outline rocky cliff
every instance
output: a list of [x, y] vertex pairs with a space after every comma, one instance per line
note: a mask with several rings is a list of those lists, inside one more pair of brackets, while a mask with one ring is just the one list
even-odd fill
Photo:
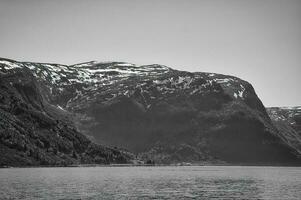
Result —
[[[3, 76], [11, 71], [25, 71], [32, 76], [32, 81], [36, 82], [39, 99], [44, 99], [44, 107], [49, 107], [49, 114], [53, 120], [62, 120], [71, 127], [75, 126], [74, 133], [78, 131], [85, 134], [93, 141], [99, 144], [125, 148], [137, 154], [144, 159], [151, 159], [158, 163], [175, 163], [179, 162], [249, 164], [287, 164], [291, 165], [300, 164], [300, 153], [296, 145], [292, 145], [273, 123], [255, 92], [251, 84], [236, 77], [212, 73], [194, 73], [176, 70], [160, 65], [153, 65], [137, 66], [133, 64], [118, 62], [89, 62], [69, 66], [65, 65], [46, 63], [16, 62], [12, 60], [2, 59], [0, 63], [0, 68]], [[23, 93], [19, 92], [24, 96], [30, 96], [31, 92], [22, 89]], [[37, 102], [33, 102], [30, 106], [34, 108], [41, 105]], [[3, 82], [9, 87], [17, 87], [13, 85], [9, 86], [8, 79]], [[13, 100], [6, 100], [4, 104], [6, 106]], [[3, 98], [8, 98], [10, 94], [3, 94]], [[63, 126], [59, 123], [52, 126], [57, 127]], [[43, 135], [43, 131], [35, 131]], [[30, 100], [25, 101], [26, 106]], [[44, 108], [39, 109], [43, 113]], [[21, 80], [19, 84], [25, 82]], [[14, 121], [10, 119], [6, 121]]]

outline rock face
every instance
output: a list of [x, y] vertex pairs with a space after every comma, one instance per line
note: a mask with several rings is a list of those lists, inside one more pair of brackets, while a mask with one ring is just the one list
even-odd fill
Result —
[[[6, 74], [10, 71], [24, 70], [33, 75], [33, 79], [37, 84], [41, 93], [37, 93], [56, 114], [51, 118], [67, 121], [75, 126], [78, 131], [85, 134], [92, 140], [100, 144], [125, 148], [137, 154], [144, 159], [153, 160], [157, 163], [172, 163], [183, 162], [206, 163], [259, 164], [301, 164], [300, 153], [297, 148], [286, 140], [272, 122], [252, 86], [247, 82], [235, 77], [211, 73], [194, 73], [176, 70], [160, 65], [137, 66], [133, 64], [118, 62], [109, 62], [105, 63], [93, 62], [82, 63], [70, 66], [57, 64], [21, 62], [3, 59], [0, 62], [0, 71]], [[32, 92], [23, 92], [24, 96], [28, 96]], [[40, 106], [35, 101], [31, 107]]]
[[41, 86], [28, 68], [12, 67], [2, 60], [0, 66], [0, 155], [0, 166], [16, 166], [59, 165], [57, 166], [76, 164], [89, 164], [96, 163], [100, 164], [113, 163], [126, 163], [130, 161], [131, 155], [125, 152], [114, 149], [107, 148], [93, 143], [83, 135], [78, 132], [72, 125], [72, 122], [68, 122], [66, 113], [58, 108], [48, 103], [44, 98]]

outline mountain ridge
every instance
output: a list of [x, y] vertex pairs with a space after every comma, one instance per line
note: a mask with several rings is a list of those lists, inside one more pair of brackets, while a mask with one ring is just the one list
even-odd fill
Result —
[[233, 163], [252, 163], [267, 164], [300, 163], [299, 154], [299, 147], [286, 140], [286, 134], [281, 134], [270, 118], [264, 106], [257, 96], [251, 84], [237, 77], [213, 73], [193, 72], [181, 71], [157, 64], [137, 66], [131, 63], [117, 62], [108, 62], [102, 63], [88, 62], [71, 65], [67, 65], [43, 63], [19, 62], [11, 60], [0, 60], [0, 69], [4, 72], [18, 68], [25, 68], [29, 69], [41, 87], [41, 95], [51, 104], [66, 114], [66, 118], [81, 132], [97, 143], [125, 148], [138, 154], [141, 158], [154, 160], [158, 163], [192, 162]]

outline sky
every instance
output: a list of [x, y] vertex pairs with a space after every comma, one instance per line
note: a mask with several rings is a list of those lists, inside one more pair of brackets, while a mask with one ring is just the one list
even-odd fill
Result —
[[109, 0], [105, 1], [79, 0], [0, 0], [0, 57], [24, 61], [72, 64], [94, 60], [101, 61], [121, 61], [139, 64], [162, 64], [180, 70], [190, 71], [213, 72], [237, 76], [251, 83], [265, 106], [292, 106], [301, 105], [301, 0], [295, 0], [179, 0]]

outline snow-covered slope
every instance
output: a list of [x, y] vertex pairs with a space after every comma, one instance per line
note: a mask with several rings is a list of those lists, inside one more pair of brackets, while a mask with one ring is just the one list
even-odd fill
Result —
[[[153, 65], [137, 66], [133, 64], [120, 62], [116, 62], [98, 63], [94, 61], [69, 66], [56, 64], [33, 63], [25, 62], [21, 63], [10, 60], [0, 60], [0, 67], [4, 70], [9, 70], [15, 68], [20, 68], [25, 67], [30, 69], [37, 78], [45, 83], [50, 94], [49, 98], [53, 101], [57, 101], [61, 107], [65, 108], [76, 109], [69, 103], [76, 103], [81, 109], [81, 103], [87, 100], [92, 101], [101, 98], [102, 102], [107, 102], [118, 96], [132, 96], [136, 90], [141, 90], [147, 93], [149, 98], [146, 103], [149, 107], [151, 104], [151, 99], [157, 98], [154, 93], [157, 91], [162, 94], [161, 99], [165, 95], [172, 94], [180, 91], [184, 92], [188, 95], [195, 95], [210, 92], [218, 92], [220, 86], [224, 89], [231, 98], [242, 100], [249, 95], [245, 87], [250, 87], [247, 83], [238, 78], [211, 73], [193, 73], [177, 71], [162, 65]], [[68, 101], [59, 101], [60, 97], [65, 95], [69, 96]], [[156, 90], [156, 91], [149, 91], [150, 87]]]

